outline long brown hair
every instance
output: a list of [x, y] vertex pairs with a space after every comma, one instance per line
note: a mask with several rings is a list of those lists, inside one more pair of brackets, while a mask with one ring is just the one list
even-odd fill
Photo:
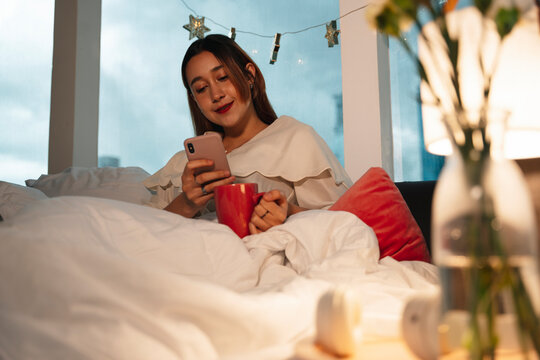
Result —
[[[267, 96], [264, 78], [259, 68], [244, 50], [233, 40], [226, 36], [218, 34], [213, 34], [207, 36], [192, 43], [186, 52], [181, 66], [183, 83], [187, 91], [188, 100], [194, 128], [196, 135], [201, 135], [207, 131], [217, 131], [223, 133], [224, 131], [222, 127], [211, 122], [203, 115], [191, 94], [191, 90], [186, 77], [186, 68], [189, 61], [195, 56], [205, 51], [211, 52], [226, 69], [230, 76], [231, 81], [239, 93], [242, 100], [246, 101], [251, 97], [257, 115], [265, 124], [271, 124], [277, 117]], [[255, 71], [255, 77], [248, 71], [246, 67], [249, 63], [253, 64]], [[253, 88], [250, 89], [249, 81], [253, 82]]]

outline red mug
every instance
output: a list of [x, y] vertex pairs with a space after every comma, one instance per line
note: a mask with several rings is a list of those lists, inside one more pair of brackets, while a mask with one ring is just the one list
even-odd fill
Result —
[[255, 183], [237, 183], [218, 186], [214, 190], [214, 197], [218, 222], [228, 226], [241, 238], [250, 234], [248, 225], [250, 221], [254, 208], [265, 193], [258, 193], [258, 185]]

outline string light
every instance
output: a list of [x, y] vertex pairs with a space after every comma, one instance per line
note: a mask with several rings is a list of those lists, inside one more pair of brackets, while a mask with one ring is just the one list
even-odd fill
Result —
[[[328, 41], [328, 47], [332, 47], [339, 44], [338, 37], [340, 30], [337, 29], [337, 21], [353, 13], [365, 8], [370, 4], [367, 4], [352, 10], [336, 18], [324, 23], [314, 25], [295, 31], [287, 31], [270, 35], [260, 34], [255, 32], [242, 30], [236, 28], [223, 25], [208, 17], [202, 17], [187, 4], [185, 0], [180, 0], [187, 9], [196, 16], [190, 15], [190, 24], [183, 27], [190, 32], [190, 41], [193, 37], [204, 38], [204, 33], [211, 30], [204, 25], [205, 19], [229, 32], [229, 37], [235, 41], [236, 34], [246, 34], [264, 38], [274, 38], [270, 59], [270, 64], [274, 64], [277, 60], [277, 56], [280, 46], [280, 37], [287, 35], [292, 35], [300, 33], [319, 27], [326, 26], [326, 31], [324, 36]], [[192, 18], [196, 20], [196, 22], [192, 23]]]
[[200, 39], [204, 39], [204, 33], [209, 31], [212, 29], [210, 29], [204, 25], [204, 23], [205, 17], [195, 17], [192, 15], [189, 16], [190, 23], [183, 26], [183, 28], [189, 31], [190, 32], [189, 37], [190, 41], [193, 37], [196, 37]]

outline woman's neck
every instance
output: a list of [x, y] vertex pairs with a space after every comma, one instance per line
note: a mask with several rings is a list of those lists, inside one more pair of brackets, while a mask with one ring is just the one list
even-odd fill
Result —
[[224, 129], [225, 133], [224, 132], [223, 142], [226, 152], [228, 153], [237, 148], [241, 146], [250, 140], [256, 135], [267, 127], [268, 127], [268, 124], [264, 123], [260, 118], [256, 116], [250, 118], [242, 127]]

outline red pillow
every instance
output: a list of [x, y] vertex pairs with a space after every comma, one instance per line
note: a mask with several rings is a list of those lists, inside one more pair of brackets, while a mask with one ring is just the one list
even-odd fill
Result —
[[340, 197], [330, 210], [337, 210], [348, 211], [354, 214], [374, 230], [379, 242], [380, 252], [380, 258], [390, 256], [399, 261], [408, 260], [416, 260], [431, 262], [430, 255], [422, 233], [399, 190], [383, 168], [377, 167], [372, 167], [344, 194]]

